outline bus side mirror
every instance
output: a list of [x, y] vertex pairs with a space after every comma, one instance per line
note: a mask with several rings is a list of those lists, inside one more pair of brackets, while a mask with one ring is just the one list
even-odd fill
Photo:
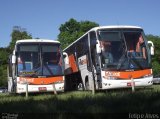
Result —
[[100, 44], [98, 42], [96, 45], [96, 50], [99, 55], [101, 52]]
[[154, 45], [152, 41], [148, 41], [149, 48], [150, 50], [150, 54], [153, 55], [154, 55]]
[[14, 55], [12, 55], [12, 64], [15, 64], [16, 62], [16, 56]]
[[65, 64], [69, 64], [69, 60], [68, 55], [66, 52], [63, 52], [63, 56]]

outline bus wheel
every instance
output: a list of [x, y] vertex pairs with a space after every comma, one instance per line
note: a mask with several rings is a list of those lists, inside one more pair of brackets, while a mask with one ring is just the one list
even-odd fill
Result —
[[82, 83], [79, 83], [77, 87], [78, 90], [83, 90], [83, 86]]
[[89, 81], [86, 81], [85, 84], [86, 90], [89, 90]]

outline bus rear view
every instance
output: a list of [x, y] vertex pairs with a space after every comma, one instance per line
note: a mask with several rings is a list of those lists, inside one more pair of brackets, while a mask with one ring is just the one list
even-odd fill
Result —
[[9, 69], [8, 88], [9, 92], [23, 93], [26, 92], [26, 83], [28, 83], [28, 92], [50, 92], [54, 90], [54, 88], [58, 91], [63, 91], [64, 89], [64, 72], [62, 55], [60, 47], [60, 43], [57, 41], [48, 40], [40, 39], [34, 39], [30, 40], [20, 40], [16, 42], [15, 49], [14, 49], [12, 57], [10, 57]]

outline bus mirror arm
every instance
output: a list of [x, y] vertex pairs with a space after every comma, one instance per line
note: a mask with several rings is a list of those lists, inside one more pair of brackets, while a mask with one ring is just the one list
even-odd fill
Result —
[[69, 60], [68, 55], [66, 52], [63, 52], [63, 56], [65, 64], [69, 64]]
[[12, 64], [15, 64], [16, 62], [16, 56], [14, 55], [12, 55]]
[[97, 42], [96, 47], [97, 53], [100, 54], [101, 52], [100, 44], [98, 43]]
[[152, 45], [150, 49], [151, 51], [151, 55], [154, 55], [154, 47]]
[[150, 46], [150, 54], [153, 55], [154, 55], [154, 45], [152, 41], [148, 41], [148, 43]]
[[98, 62], [97, 64], [96, 62], [96, 66], [99, 66]]

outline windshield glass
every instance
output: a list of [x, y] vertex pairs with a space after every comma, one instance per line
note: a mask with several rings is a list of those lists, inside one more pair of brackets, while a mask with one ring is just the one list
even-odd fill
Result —
[[40, 76], [54, 76], [61, 75], [63, 74], [62, 70], [62, 66], [61, 54], [59, 46], [59, 44], [19, 44], [18, 47], [18, 52], [17, 50], [18, 56], [17, 60], [18, 64], [18, 75], [23, 76], [29, 76], [33, 77]]
[[125, 31], [127, 30], [123, 31], [124, 30], [114, 31], [100, 30], [99, 33], [99, 37], [101, 49], [102, 50], [101, 55], [101, 64], [103, 69], [108, 70], [136, 70], [148, 68], [150, 67], [149, 59], [149, 55], [147, 51], [147, 47], [145, 41], [142, 31]]

